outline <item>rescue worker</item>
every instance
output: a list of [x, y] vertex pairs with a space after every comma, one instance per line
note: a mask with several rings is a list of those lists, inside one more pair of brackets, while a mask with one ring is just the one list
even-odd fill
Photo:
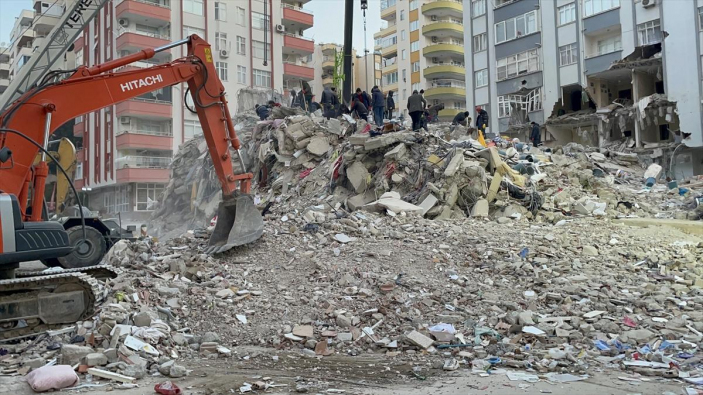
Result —
[[374, 116], [374, 120], [377, 126], [383, 126], [383, 116], [384, 110], [386, 106], [386, 101], [384, 97], [383, 92], [377, 86], [372, 87], [372, 104]]
[[395, 103], [393, 97], [393, 91], [389, 91], [386, 100], [386, 116], [389, 120], [393, 118], [393, 112], [395, 109]]
[[466, 126], [470, 121], [469, 113], [470, 112], [467, 111], [463, 112], [459, 112], [454, 118], [452, 122], [452, 126], [451, 131], [453, 132], [459, 125]]
[[481, 133], [485, 135], [485, 130], [488, 125], [489, 119], [488, 113], [480, 106], [476, 106], [477, 117], [476, 122], [476, 126], [481, 132]]
[[408, 99], [407, 104], [407, 108], [410, 116], [412, 120], [412, 130], [417, 131], [420, 129], [421, 125], [420, 119], [425, 108], [427, 104], [425, 100], [419, 93], [417, 90], [414, 90], [412, 95]]
[[531, 140], [534, 146], [534, 147], [538, 147], [541, 143], [541, 133], [539, 123], [538, 125], [535, 121], [531, 122], [532, 127], [530, 137], [530, 142]]

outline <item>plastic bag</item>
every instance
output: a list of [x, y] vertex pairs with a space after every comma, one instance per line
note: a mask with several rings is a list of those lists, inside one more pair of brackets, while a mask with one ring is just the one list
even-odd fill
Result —
[[54, 366], [45, 366], [33, 371], [26, 376], [27, 382], [35, 392], [42, 392], [52, 390], [58, 390], [76, 385], [79, 381], [79, 378], [70, 365], [56, 365]]

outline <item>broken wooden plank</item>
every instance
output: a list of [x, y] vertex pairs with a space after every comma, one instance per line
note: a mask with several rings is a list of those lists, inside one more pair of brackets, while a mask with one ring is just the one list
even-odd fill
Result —
[[136, 378], [131, 377], [119, 374], [104, 370], [95, 368], [89, 368], [88, 373], [95, 376], [124, 383], [136, 383]]

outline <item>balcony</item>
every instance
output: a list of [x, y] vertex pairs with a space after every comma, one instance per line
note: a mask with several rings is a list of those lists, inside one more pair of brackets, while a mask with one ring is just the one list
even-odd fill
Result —
[[423, 54], [428, 57], [452, 56], [456, 56], [463, 57], [464, 53], [464, 44], [462, 40], [446, 40], [434, 42], [423, 49]]
[[387, 56], [398, 52], [397, 44], [393, 44], [385, 47], [381, 49], [381, 53], [383, 57], [386, 57]]
[[441, 64], [433, 64], [428, 67], [424, 69], [424, 76], [427, 78], [435, 78], [456, 79], [460, 79], [465, 78], [466, 72], [465, 68], [463, 63], [453, 63]]
[[323, 86], [330, 86], [332, 85], [334, 81], [332, 76], [330, 75], [328, 76], [323, 76], [322, 81]]
[[584, 64], [586, 69], [584, 71], [587, 76], [591, 76], [608, 70], [613, 63], [622, 59], [622, 50], [618, 49], [612, 52], [602, 54], [598, 54], [586, 57]]
[[432, 82], [426, 90], [425, 93], [426, 98], [458, 98], [465, 99], [466, 95], [466, 85], [464, 81], [452, 79], [445, 79], [441, 80], [437, 80]]
[[3, 71], [8, 71], [9, 73], [10, 68], [10, 64], [8, 63], [0, 63], [0, 72]]
[[443, 38], [448, 37], [454, 37], [463, 38], [464, 29], [462, 20], [451, 18], [441, 20], [433, 21], [422, 28], [423, 35]]
[[421, 10], [424, 15], [429, 16], [438, 16], [440, 17], [450, 15], [458, 17], [463, 17], [463, 3], [459, 0], [429, 0], [422, 5]]
[[314, 18], [312, 12], [291, 4], [281, 3], [282, 13], [282, 22], [286, 27], [290, 27], [294, 31], [307, 29], [313, 26]]
[[119, 116], [128, 116], [133, 115], [148, 119], [163, 120], [172, 118], [172, 105], [170, 101], [154, 100], [136, 98], [116, 104], [116, 114]]
[[373, 35], [374, 39], [385, 37], [389, 35], [397, 32], [397, 25], [395, 24], [388, 24], [390, 25], [385, 28], [383, 28], [378, 32]]
[[[136, 32], [138, 31], [124, 29], [120, 32], [116, 40], [116, 46], [117, 50], [139, 51], [143, 49], [152, 48], [156, 48], [168, 44], [170, 41], [170, 36], [152, 33], [142, 32]], [[168, 53], [170, 50], [166, 50]]]
[[306, 55], [314, 53], [314, 46], [315, 48], [314, 40], [288, 33], [284, 33], [283, 53], [291, 55]]
[[117, 149], [127, 149], [134, 148], [160, 150], [173, 150], [173, 138], [171, 132], [154, 133], [149, 131], [135, 130], [121, 130], [116, 138], [116, 145]]
[[382, 74], [385, 74], [393, 72], [398, 70], [398, 63], [396, 62], [394, 62], [390, 64], [385, 64], [382, 69]]
[[322, 64], [322, 68], [325, 69], [334, 69], [335, 63], [335, 57], [333, 56], [324, 56], [323, 59]]
[[166, 183], [169, 179], [169, 169], [165, 168], [161, 169], [143, 168], [119, 168], [116, 173], [116, 177], [117, 183], [128, 183], [132, 182], [145, 183]]
[[9, 79], [5, 78], [0, 78], [0, 93], [2, 93], [8, 88], [10, 81]]
[[125, 19], [136, 21], [149, 25], [160, 25], [170, 20], [171, 15], [170, 4], [168, 0], [118, 0], [116, 5], [115, 16], [119, 19]]
[[310, 81], [314, 79], [314, 69], [305, 65], [301, 65], [293, 63], [284, 62], [283, 66], [284, 70], [284, 79], [288, 78], [288, 79], [292, 78], [306, 81]]
[[396, 6], [397, 0], [381, 0], [381, 18], [385, 20], [391, 19], [395, 19], [395, 15], [397, 7]]

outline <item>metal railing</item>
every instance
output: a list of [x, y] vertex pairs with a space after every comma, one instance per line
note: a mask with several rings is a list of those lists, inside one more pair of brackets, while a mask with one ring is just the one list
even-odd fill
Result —
[[444, 40], [432, 41], [429, 45], [449, 44], [456, 45], [464, 45], [464, 41], [463, 40], [451, 39], [448, 39]]
[[312, 15], [313, 15], [313, 12], [311, 11], [298, 6], [285, 3], [281, 3], [281, 8], [287, 8], [291, 9], [305, 13]]
[[298, 66], [307, 67], [311, 67], [307, 62], [299, 61], [301, 60], [295, 61], [287, 60], [283, 60], [282, 63], [287, 64]]
[[162, 169], [168, 168], [173, 158], [167, 157], [160, 157], [138, 156], [126, 156], [124, 157], [118, 158], [115, 160], [118, 169], [137, 168]]
[[465, 81], [450, 79], [441, 79], [443, 80], [439, 80], [433, 81], [431, 82], [428, 89], [431, 88], [452, 87], [457, 88], [466, 88], [466, 84]]
[[465, 64], [462, 62], [456, 62], [452, 61], [448, 62], [444, 62], [440, 61], [441, 62], [432, 62], [430, 66], [426, 67], [429, 68], [437, 66], [453, 66], [465, 68]]
[[284, 32], [283, 35], [300, 39], [307, 40], [313, 42], [314, 42], [314, 39], [300, 35], [294, 34], [295, 33]]
[[116, 0], [114, 5], [117, 5], [125, 1], [133, 1], [146, 4], [157, 6], [163, 8], [171, 9], [170, 8], [170, 1], [166, 0]]
[[117, 136], [124, 134], [133, 134], [146, 135], [166, 137], [173, 137], [172, 131], [154, 131], [150, 130], [132, 129], [128, 129], [126, 130], [118, 130], [116, 133]]
[[395, 6], [397, 2], [397, 0], [381, 0], [380, 5], [380, 7], [381, 11], [382, 11], [388, 8]]
[[137, 29], [131, 29], [121, 28], [119, 29], [118, 30], [118, 37], [123, 35], [124, 34], [129, 33], [133, 33], [144, 36], [161, 39], [166, 40], [170, 40], [171, 38], [170, 34], [167, 35], [153, 32], [139, 31], [135, 30]]
[[458, 19], [452, 18], [447, 18], [443, 19], [434, 19], [430, 21], [428, 25], [430, 25], [436, 23], [452, 23], [460, 25], [463, 25], [463, 21]]
[[153, 98], [149, 98], [141, 97], [137, 96], [129, 100], [132, 100], [144, 102], [162, 104], [172, 104], [172, 100], [161, 100]]

